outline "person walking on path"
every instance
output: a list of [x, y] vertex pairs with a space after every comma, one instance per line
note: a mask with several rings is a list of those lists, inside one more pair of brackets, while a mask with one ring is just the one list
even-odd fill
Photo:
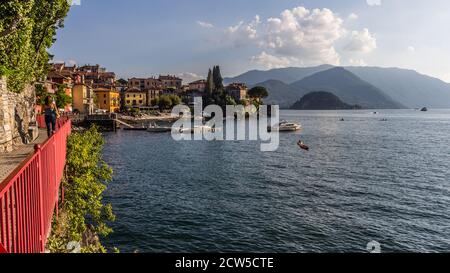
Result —
[[45, 122], [46, 124], [48, 137], [50, 137], [55, 133], [56, 129], [56, 121], [59, 115], [56, 105], [52, 97], [51, 96], [47, 96], [45, 100]]

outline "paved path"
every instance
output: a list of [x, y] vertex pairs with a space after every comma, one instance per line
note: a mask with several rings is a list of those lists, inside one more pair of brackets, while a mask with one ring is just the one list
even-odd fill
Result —
[[9, 153], [0, 154], [0, 185], [6, 177], [13, 172], [15, 168], [25, 159], [34, 152], [34, 145], [39, 143], [43, 143], [47, 138], [47, 134], [46, 130], [39, 130], [39, 137], [33, 142], [29, 144], [17, 146], [15, 150]]

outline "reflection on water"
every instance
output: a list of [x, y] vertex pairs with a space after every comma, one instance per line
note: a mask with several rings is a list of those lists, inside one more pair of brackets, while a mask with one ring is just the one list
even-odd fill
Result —
[[[291, 252], [333, 252], [366, 251], [367, 243], [374, 240], [380, 242], [383, 251], [450, 251], [450, 217], [448, 210], [450, 203], [450, 110], [433, 110], [426, 113], [410, 110], [382, 111], [377, 116], [369, 111], [284, 111], [281, 118], [299, 122], [303, 125], [304, 132], [281, 134], [279, 151], [271, 153], [262, 153], [258, 142], [188, 141], [175, 143], [169, 135], [143, 132], [120, 132], [106, 135], [108, 145], [104, 152], [105, 158], [115, 171], [115, 177], [108, 190], [106, 199], [113, 204], [118, 219], [113, 225], [115, 233], [105, 241], [106, 245], [119, 247], [123, 252], [199, 252], [212, 251]], [[311, 149], [310, 153], [299, 150], [295, 143], [301, 138]]]

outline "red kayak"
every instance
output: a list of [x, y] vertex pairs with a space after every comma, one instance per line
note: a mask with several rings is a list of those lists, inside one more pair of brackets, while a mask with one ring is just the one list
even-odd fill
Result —
[[300, 148], [304, 150], [309, 151], [310, 148], [302, 142], [299, 142], [298, 145]]

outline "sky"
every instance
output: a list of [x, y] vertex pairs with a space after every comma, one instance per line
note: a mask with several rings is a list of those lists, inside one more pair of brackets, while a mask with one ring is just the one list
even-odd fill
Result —
[[266, 69], [295, 66], [301, 67], [328, 64], [346, 66], [374, 66], [407, 68], [450, 82], [450, 15], [450, 0], [347, 0], [343, 1], [327, 0], [156, 0], [75, 0], [62, 29], [58, 30], [57, 41], [51, 49], [55, 62], [75, 63], [79, 65], [90, 64], [99, 64], [114, 72], [121, 78], [138, 77], [148, 77], [161, 74], [177, 75], [188, 81], [205, 77], [209, 67], [220, 64], [223, 76], [235, 76], [252, 69]]

